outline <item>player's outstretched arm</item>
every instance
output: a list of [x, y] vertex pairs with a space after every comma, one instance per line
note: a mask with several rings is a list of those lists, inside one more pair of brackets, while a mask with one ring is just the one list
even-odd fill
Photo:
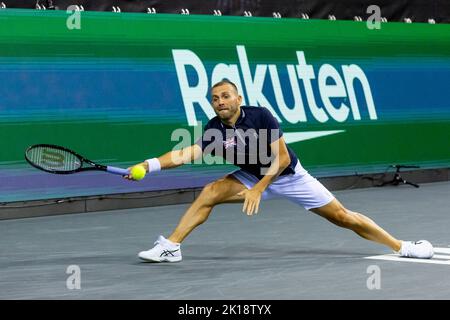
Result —
[[[146, 171], [150, 173], [155, 172], [166, 169], [174, 168], [180, 166], [184, 164], [190, 163], [202, 156], [202, 150], [200, 146], [195, 144], [188, 147], [181, 149], [168, 152], [157, 158], [153, 158], [137, 164], [128, 168], [130, 172], [133, 167], [140, 166], [144, 167]], [[129, 180], [135, 180], [130, 174], [124, 177]]]
[[[202, 156], [202, 150], [200, 146], [195, 144], [188, 147], [178, 150], [174, 150], [163, 155], [157, 158], [159, 162], [162, 169], [167, 169], [174, 168], [180, 166], [184, 164], [190, 163]], [[149, 168], [149, 169], [151, 173], [151, 168]], [[146, 161], [147, 163], [150, 161]]]

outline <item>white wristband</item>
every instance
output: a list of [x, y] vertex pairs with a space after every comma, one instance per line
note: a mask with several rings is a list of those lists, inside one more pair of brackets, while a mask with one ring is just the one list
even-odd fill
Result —
[[161, 170], [161, 165], [158, 159], [159, 158], [150, 158], [152, 159], [147, 159], [146, 161], [148, 164], [148, 169], [149, 173], [152, 172], [156, 172]]

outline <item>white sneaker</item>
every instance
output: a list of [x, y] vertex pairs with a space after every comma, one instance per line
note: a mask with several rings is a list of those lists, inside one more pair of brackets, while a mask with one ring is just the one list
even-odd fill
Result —
[[179, 244], [174, 243], [160, 235], [155, 242], [155, 246], [150, 250], [144, 251], [139, 252], [138, 257], [143, 260], [147, 261], [156, 262], [178, 262], [182, 260], [181, 249]]
[[415, 242], [409, 241], [402, 241], [402, 245], [400, 250], [399, 252], [400, 256], [405, 257], [417, 258], [428, 259], [432, 258], [434, 254], [434, 252], [432, 244], [426, 240], [420, 240]]

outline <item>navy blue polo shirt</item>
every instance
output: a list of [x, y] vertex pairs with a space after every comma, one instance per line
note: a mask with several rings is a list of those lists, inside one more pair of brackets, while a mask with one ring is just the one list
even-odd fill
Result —
[[[214, 117], [205, 125], [203, 136], [195, 142], [201, 147], [204, 154], [210, 154], [221, 157], [260, 179], [264, 176], [266, 170], [270, 167], [271, 163], [274, 158], [271, 151], [270, 144], [282, 137], [283, 133], [279, 126], [278, 122], [273, 116], [268, 109], [261, 107], [242, 106], [240, 115], [234, 126], [225, 125], [218, 116]], [[288, 147], [287, 148], [291, 161], [289, 165], [280, 175], [295, 174], [295, 169], [298, 159], [294, 152]]]

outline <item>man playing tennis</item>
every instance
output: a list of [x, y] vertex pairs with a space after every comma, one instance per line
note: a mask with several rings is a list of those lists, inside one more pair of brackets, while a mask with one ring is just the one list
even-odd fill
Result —
[[[211, 87], [212, 105], [217, 116], [212, 119], [206, 124], [203, 136], [193, 145], [184, 149], [171, 151], [158, 158], [153, 158], [139, 164], [144, 166], [149, 173], [178, 166], [189, 163], [207, 153], [222, 157], [240, 167], [240, 169], [206, 185], [200, 194], [184, 214], [175, 230], [167, 239], [160, 235], [152, 249], [140, 252], [138, 256], [145, 261], [158, 262], [176, 262], [182, 260], [180, 245], [193, 229], [207, 220], [214, 206], [223, 203], [244, 202], [243, 210], [248, 216], [258, 213], [260, 201], [274, 196], [287, 198], [339, 226], [353, 231], [364, 238], [387, 246], [404, 257], [429, 258], [433, 257], [433, 246], [426, 240], [414, 242], [397, 240], [369, 218], [359, 213], [348, 210], [317, 180], [304, 169], [295, 154], [286, 144], [277, 121], [267, 109], [262, 107], [241, 107], [242, 98], [239, 94], [236, 85], [227, 80], [223, 80]], [[267, 161], [261, 151], [265, 146], [270, 155], [270, 161]], [[132, 176], [126, 176], [128, 180]]]

